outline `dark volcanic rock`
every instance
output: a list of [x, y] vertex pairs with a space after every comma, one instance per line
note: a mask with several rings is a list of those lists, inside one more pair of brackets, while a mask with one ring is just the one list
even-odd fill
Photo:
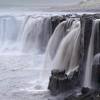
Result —
[[48, 89], [50, 90], [53, 95], [55, 95], [59, 93], [67, 91], [73, 88], [77, 87], [78, 83], [78, 71], [73, 72], [73, 75], [69, 76], [71, 75], [67, 76], [65, 73], [65, 71], [54, 70], [53, 69], [51, 73], [52, 75], [50, 78]]
[[[82, 15], [80, 19], [81, 23], [81, 38], [80, 42], [81, 46], [80, 51], [80, 60], [81, 58], [80, 66], [78, 72], [74, 72], [73, 76], [70, 76], [72, 77], [66, 75], [65, 72], [66, 71], [62, 71], [54, 70], [52, 72], [52, 77], [51, 75], [49, 85], [48, 87], [51, 92], [51, 93], [55, 93], [56, 94], [62, 92], [64, 92], [75, 87], [75, 86], [79, 86], [81, 82], [82, 84], [83, 82], [84, 74], [87, 57], [88, 49], [89, 45], [92, 32], [93, 22], [93, 20], [98, 19], [100, 19], [100, 15], [98, 14], [91, 15], [93, 14], [88, 15], [84, 14], [86, 15]], [[77, 97], [77, 96], [72, 95], [69, 97], [64, 100], [99, 100], [100, 100], [100, 98], [98, 99], [97, 94], [94, 92], [90, 92], [92, 91], [87, 88], [83, 88], [81, 92], [82, 92], [82, 95]], [[94, 55], [97, 55], [95, 54], [100, 53], [100, 25], [99, 25], [96, 30], [94, 37], [95, 38], [94, 41]], [[93, 81], [96, 82], [96, 81], [100, 82], [100, 71], [99, 67], [100, 67], [99, 65], [93, 65]], [[56, 16], [52, 18], [52, 27], [54, 30], [56, 26], [62, 21], [66, 20], [66, 17], [65, 16], [61, 18], [60, 18]], [[72, 17], [71, 15], [70, 17]]]
[[98, 26], [97, 24], [97, 26], [95, 30], [94, 41], [94, 55], [97, 55], [95, 54], [100, 53], [100, 21]]
[[52, 70], [51, 72], [52, 76], [63, 77], [65, 74], [65, 70], [61, 71], [57, 70]]
[[88, 93], [90, 89], [85, 87], [83, 87], [81, 91], [82, 94], [87, 94]]
[[[81, 19], [81, 43], [80, 41], [81, 46], [80, 53], [81, 51], [80, 57], [81, 55], [80, 59], [81, 57], [80, 68], [80, 79], [84, 80], [83, 79], [84, 75], [85, 71], [84, 73], [85, 69], [84, 71], [85, 67], [87, 58], [88, 49], [89, 45], [92, 32], [93, 20], [98, 19], [100, 19], [100, 15], [98, 14], [93, 14], [95, 15], [92, 14], [88, 15], [84, 14], [81, 18], [80, 21]], [[94, 41], [94, 56], [95, 54], [100, 52], [100, 43], [99, 45], [100, 41], [100, 25], [99, 25], [96, 30], [94, 38], [95, 38]], [[82, 80], [81, 82], [83, 83]]]
[[96, 19], [100, 19], [100, 14], [94, 14], [94, 16]]
[[[98, 19], [100, 19], [100, 14], [96, 14], [92, 15], [94, 14], [86, 15], [87, 14], [81, 16], [83, 17], [80, 18], [81, 24], [81, 40], [80, 42], [81, 46], [80, 53], [81, 51], [80, 56], [81, 60], [79, 70], [79, 74], [81, 82], [81, 84], [84, 82], [82, 81], [84, 77], [85, 66], [87, 57], [88, 49], [89, 45], [92, 32], [93, 20]], [[100, 92], [95, 90], [94, 91], [87, 88], [82, 88], [81, 92], [83, 93], [80, 96], [76, 97], [76, 95], [72, 95], [65, 99], [66, 100], [100, 100], [100, 95], [99, 97]], [[96, 84], [100, 82], [100, 65], [94, 64], [93, 66], [92, 77], [92, 81], [94, 81], [94, 83], [99, 90], [98, 86], [99, 88], [100, 86], [100, 84]], [[95, 37], [94, 42], [94, 55], [98, 54], [99, 52], [100, 54], [100, 25], [98, 25], [97, 30], [96, 28], [94, 39]], [[100, 59], [98, 60], [99, 62], [100, 60]]]
[[87, 18], [85, 15], [81, 17], [81, 34], [82, 35], [81, 38], [82, 36], [81, 41], [82, 46], [81, 44], [82, 48], [81, 50], [82, 56], [84, 56], [85, 59], [87, 55], [87, 52], [89, 45], [91, 34], [92, 30], [92, 26], [93, 20], [91, 17], [88, 16]]
[[[100, 19], [100, 15], [98, 14], [93, 14], [95, 15], [92, 14], [88, 15], [84, 14], [81, 18], [81, 43], [80, 41], [81, 45], [81, 49], [80, 50], [81, 53], [80, 57], [81, 55], [80, 59], [81, 57], [80, 70], [80, 79], [82, 79], [83, 81], [85, 70], [84, 71], [85, 67], [85, 66], [87, 58], [88, 49], [89, 45], [92, 32], [93, 20], [98, 19]], [[100, 52], [100, 43], [99, 45], [100, 41], [100, 26], [99, 24], [96, 28], [94, 38], [95, 38], [94, 41], [94, 55]], [[82, 80], [81, 82], [83, 83]]]
[[99, 97], [100, 92], [95, 90], [92, 90], [87, 88], [82, 88], [82, 92], [83, 90], [84, 89], [86, 92], [78, 96], [75, 94], [73, 94], [63, 100], [100, 100], [100, 95]]
[[80, 52], [80, 59], [81, 57], [80, 64], [80, 70], [79, 68], [80, 72], [80, 76], [79, 74], [80, 78], [81, 83], [83, 83], [84, 74], [85, 72], [84, 71], [84, 67], [86, 62], [87, 54], [88, 49], [90, 40], [92, 29], [93, 17], [90, 15], [83, 15], [80, 20], [81, 22], [81, 34], [80, 47], [81, 45]]
[[53, 33], [58, 24], [61, 23], [61, 22], [66, 20], [66, 16], [62, 15], [63, 16], [55, 16], [51, 17], [52, 30], [52, 34]]
[[66, 76], [65, 71], [53, 70], [52, 71], [52, 76], [50, 78], [48, 89], [50, 90], [52, 94], [59, 94], [57, 93], [62, 92], [66, 90], [66, 86], [68, 79], [67, 74]]
[[99, 89], [98, 88], [100, 89], [100, 53], [99, 53], [95, 55], [92, 68], [92, 84], [95, 88]]

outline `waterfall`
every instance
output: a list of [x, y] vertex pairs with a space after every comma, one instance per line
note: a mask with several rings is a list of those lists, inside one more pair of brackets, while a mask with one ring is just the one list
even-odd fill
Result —
[[51, 34], [52, 30], [50, 27], [51, 27], [50, 24], [50, 18], [45, 18], [39, 17], [37, 18], [32, 17], [28, 18], [28, 19], [26, 23], [25, 22], [26, 26], [25, 24], [22, 35], [21, 41], [23, 41], [23, 44], [22, 44], [24, 47], [23, 46], [24, 50], [26, 50], [24, 49], [28, 50], [32, 48], [38, 48], [39, 50], [39, 48], [43, 50], [45, 49], [46, 45], [47, 44]]
[[43, 75], [45, 77], [48, 79], [48, 76], [50, 76], [50, 73], [52, 69], [65, 70], [68, 75], [71, 71], [72, 72], [78, 68], [79, 64], [79, 57], [80, 41], [80, 21], [76, 19], [75, 20], [74, 22], [72, 19], [68, 19], [70, 20], [64, 21], [58, 25], [50, 39], [46, 50], [47, 50], [46, 53], [46, 58], [44, 70], [45, 71]]
[[3, 52], [5, 49], [5, 51], [9, 49], [13, 49], [14, 48], [9, 46], [13, 45], [13, 42], [16, 41], [17, 37], [16, 39], [18, 30], [17, 22], [15, 18], [16, 17], [10, 16], [6, 17], [8, 16], [2, 16], [4, 17], [0, 17], [0, 52]]
[[93, 21], [92, 31], [89, 45], [88, 50], [87, 58], [85, 71], [84, 84], [82, 84], [86, 87], [92, 88], [90, 87], [92, 87], [91, 84], [91, 79], [92, 67], [94, 55], [94, 36], [96, 32], [96, 30], [99, 30], [97, 28], [99, 24], [100, 20], [100, 19], [97, 19]]
[[78, 20], [74, 21], [70, 31], [69, 32], [63, 39], [61, 42], [55, 57], [53, 61], [53, 62], [52, 66], [56, 69], [62, 70], [66, 70], [66, 73], [69, 73], [75, 69], [76, 69], [79, 64], [79, 48], [80, 42], [79, 44], [80, 40], [80, 21], [76, 21]]
[[[61, 71], [65, 70], [67, 75], [68, 75], [72, 72], [78, 69], [80, 61], [80, 36], [81, 38], [80, 31], [81, 29], [80, 20], [76, 18], [66, 18], [66, 20], [60, 23], [56, 28], [52, 34], [52, 26], [51, 17], [45, 16], [35, 16], [30, 15], [19, 18], [12, 16], [6, 16], [0, 17], [0, 54], [4, 53], [5, 54], [10, 52], [12, 55], [12, 53], [16, 54], [16, 52], [23, 54], [18, 58], [14, 56], [10, 57], [7, 56], [9, 59], [5, 60], [4, 61], [5, 64], [0, 63], [4, 66], [8, 65], [8, 66], [12, 65], [16, 68], [15, 64], [18, 66], [22, 66], [26, 71], [28, 73], [26, 69], [26, 68], [30, 68], [32, 72], [33, 71], [31, 75], [33, 75], [34, 72], [36, 76], [31, 76], [35, 78], [34, 79], [32, 84], [34, 88], [32, 89], [41, 90], [47, 88], [49, 77], [52, 69], [57, 69]], [[90, 82], [91, 78], [90, 79], [91, 73], [91, 69], [93, 57], [93, 44], [94, 38], [95, 28], [98, 23], [98, 20], [94, 20], [93, 28], [89, 46], [87, 60], [86, 67], [85, 80], [84, 82], [85, 86], [90, 86]], [[10, 65], [9, 60], [10, 59], [11, 59], [11, 63]], [[28, 77], [29, 79], [30, 74], [30, 72]]]
[[51, 21], [50, 17], [41, 17], [25, 16], [22, 20], [20, 17], [20, 21], [17, 17], [11, 16], [2, 16], [4, 17], [0, 17], [0, 52], [4, 53], [7, 52], [12, 52], [16, 51], [23, 52], [32, 52], [34, 48], [38, 48], [37, 49], [44, 52], [49, 39], [52, 33], [51, 22]]
[[53, 59], [55, 55], [60, 43], [62, 40], [70, 30], [71, 28], [72, 22], [75, 20], [71, 18], [67, 18], [69, 19], [66, 19], [66, 21], [61, 22], [56, 28], [54, 31], [53, 35], [51, 37], [47, 46], [47, 50], [46, 50], [48, 54], [49, 52], [49, 54], [51, 58], [52, 59]]

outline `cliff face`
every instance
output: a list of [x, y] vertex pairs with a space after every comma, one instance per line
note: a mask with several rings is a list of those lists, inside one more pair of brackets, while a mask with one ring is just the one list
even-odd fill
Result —
[[[80, 41], [81, 45], [81, 50], [80, 48], [81, 55], [80, 70], [80, 76], [82, 80], [81, 82], [83, 83], [83, 79], [85, 72], [85, 70], [84, 70], [86, 66], [87, 57], [88, 53], [89, 45], [92, 32], [93, 24], [93, 20], [98, 19], [100, 19], [100, 15], [96, 15], [98, 14], [94, 15], [83, 15], [81, 18], [81, 43]], [[100, 27], [99, 29], [100, 25], [98, 25], [95, 30], [94, 41], [93, 43], [94, 47], [93, 54], [94, 56], [100, 52], [100, 43], [99, 45], [100, 41], [100, 32], [99, 34], [100, 30]]]
[[[86, 63], [88, 52], [89, 45], [92, 32], [93, 24], [93, 20], [98, 19], [100, 19], [100, 15], [95, 14], [93, 15], [83, 15], [80, 17], [81, 27], [81, 33], [80, 46], [81, 44], [80, 51], [80, 66], [78, 72], [74, 72], [73, 77], [69, 80], [68, 76], [66, 76], [65, 72], [60, 72], [59, 70], [55, 70], [51, 72], [53, 73], [50, 79], [49, 88], [52, 91], [50, 92], [54, 92], [57, 93], [62, 92], [78, 87], [80, 87], [80, 85], [82, 86], [84, 78]], [[94, 56], [100, 52], [100, 32], [99, 34], [100, 30], [100, 26], [99, 24], [98, 29], [96, 29], [94, 37], [95, 38], [94, 41], [94, 49], [93, 54]]]

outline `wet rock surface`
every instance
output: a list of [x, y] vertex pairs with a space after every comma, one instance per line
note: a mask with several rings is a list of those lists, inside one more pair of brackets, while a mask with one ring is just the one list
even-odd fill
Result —
[[73, 94], [63, 100], [100, 100], [100, 91], [94, 90], [87, 88], [82, 88], [80, 92], [82, 94], [79, 94], [81, 95]]
[[78, 86], [78, 72], [77, 71], [73, 72], [73, 74], [67, 76], [65, 73], [65, 71], [54, 70], [53, 69], [51, 73], [52, 75], [50, 78], [48, 89], [50, 90], [52, 95], [56, 95], [62, 92], [64, 92], [74, 88]]
[[86, 62], [88, 47], [89, 47], [89, 43], [91, 35], [92, 30], [93, 16], [89, 15], [83, 15], [83, 17], [82, 15], [80, 19], [81, 25], [81, 34], [80, 47], [81, 45], [80, 50], [80, 60], [81, 58], [80, 63], [80, 70], [79, 68], [80, 72], [80, 76], [79, 74], [80, 77], [80, 80], [82, 84], [83, 82], [83, 77], [85, 72], [84, 71], [84, 67]]
[[56, 16], [51, 17], [51, 20], [52, 32], [53, 33], [58, 24], [62, 22], [63, 21], [64, 21], [68, 18], [78, 18], [82, 17], [78, 14], [66, 14], [68, 15]]
[[96, 88], [96, 89], [100, 88], [100, 53], [99, 53], [95, 55], [94, 58], [92, 69], [93, 69], [92, 72], [92, 86]]
[[[90, 39], [92, 32], [93, 20], [98, 19], [100, 19], [100, 14], [85, 14], [80, 17], [81, 25], [81, 35], [80, 46], [81, 44], [80, 52], [80, 56], [81, 60], [80, 65], [80, 70], [79, 68], [80, 72], [80, 80], [82, 84], [84, 82], [82, 81], [84, 76], [85, 71], [84, 68], [86, 67], [84, 67], [86, 64], [88, 49], [90, 41]], [[94, 55], [100, 52], [100, 44], [99, 46], [100, 40], [100, 33], [99, 35], [100, 29], [100, 25], [99, 25], [96, 30], [97, 30], [95, 33], [94, 39], [95, 37], [94, 42]]]
[[[88, 50], [91, 34], [92, 32], [93, 20], [98, 19], [100, 19], [100, 14], [85, 14], [80, 17], [81, 25], [81, 38], [80, 42], [81, 46], [80, 51], [80, 58], [81, 60], [79, 69], [78, 74], [76, 71], [72, 76], [72, 77], [67, 76], [64, 71], [60, 72], [57, 70], [53, 70], [52, 72], [52, 76], [51, 74], [49, 85], [48, 87], [52, 94], [57, 94], [68, 91], [75, 88], [75, 87], [80, 86], [80, 85], [83, 81], [81, 80], [83, 80], [84, 72], [84, 67], [86, 63], [86, 61]], [[71, 92], [71, 93], [68, 97], [67, 92], [66, 95], [67, 95], [65, 99], [64, 97], [64, 100], [100, 100], [100, 91], [98, 90], [99, 88], [94, 90], [92, 89], [86, 88], [82, 88], [80, 92], [76, 93], [77, 92]], [[95, 38], [94, 45], [95, 43], [94, 48], [94, 55], [95, 55], [99, 53], [100, 53], [100, 25], [99, 26], [96, 32], [94, 38]], [[99, 83], [100, 77], [99, 78], [100, 74], [100, 65], [96, 65], [98, 64], [94, 65], [93, 66], [93, 76], [95, 80], [93, 80]], [[100, 87], [100, 84], [97, 84], [97, 87]], [[61, 100], [63, 100], [62, 98]], [[100, 63], [100, 60], [99, 61]]]
[[[91, 15], [93, 14], [88, 15], [84, 14], [86, 15], [82, 15], [80, 19], [81, 21], [81, 38], [80, 45], [81, 43], [80, 57], [81, 59], [79, 71], [80, 75], [79, 73], [81, 83], [83, 83], [83, 82], [84, 70], [86, 62], [88, 48], [89, 46], [90, 39], [92, 32], [93, 20], [98, 19], [100, 19], [100, 15], [99, 14], [95, 14]], [[77, 94], [73, 94], [63, 100], [100, 100], [100, 93], [99, 89], [100, 85], [99, 81], [100, 79], [100, 64], [94, 63], [93, 67], [92, 76], [92, 81], [96, 82], [95, 83], [95, 87], [96, 86], [95, 90], [87, 88], [82, 88], [81, 92], [80, 92], [81, 94], [77, 96]], [[100, 53], [100, 43], [99, 45], [100, 41], [100, 24], [98, 28], [97, 26], [96, 32], [94, 38], [95, 38], [94, 45], [94, 56], [99, 53]], [[99, 62], [98, 61], [100, 62], [100, 59], [97, 59], [99, 60], [95, 62]]]
[[[52, 34], [53, 33], [58, 24], [61, 23], [61, 22], [66, 20], [66, 16], [62, 15], [64, 16], [55, 16], [51, 17], [52, 30]], [[67, 17], [68, 17], [68, 16], [67, 15]]]

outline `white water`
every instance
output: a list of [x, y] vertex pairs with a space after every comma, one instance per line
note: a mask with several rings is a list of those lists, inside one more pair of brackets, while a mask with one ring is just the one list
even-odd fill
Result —
[[66, 19], [66, 21], [64, 21], [57, 26], [54, 32], [49, 41], [47, 48], [46, 52], [47, 50], [47, 52], [51, 57], [51, 59], [53, 59], [61, 42], [62, 40], [66, 35], [66, 33], [67, 35], [69, 31], [70, 31], [73, 20], [74, 19], [68, 19], [70, 18]]
[[91, 83], [91, 79], [92, 67], [94, 55], [93, 56], [94, 51], [93, 53], [94, 49], [94, 36], [96, 32], [97, 28], [97, 27], [100, 21], [100, 19], [97, 19], [93, 21], [92, 33], [91, 36], [89, 45], [87, 58], [86, 65], [85, 73], [84, 84], [82, 84], [86, 87], [92, 88]]
[[[66, 72], [69, 73], [74, 70], [76, 69], [79, 64], [79, 56], [78, 52], [79, 50], [80, 30], [80, 23], [78, 20], [74, 21], [71, 20], [73, 19], [68, 19], [60, 24], [58, 26], [54, 32], [52, 36], [51, 35], [51, 31], [52, 33], [51, 27], [50, 16], [54, 14], [50, 14], [28, 15], [14, 15], [10, 16], [5, 14], [1, 16], [0, 17], [0, 74], [1, 72], [0, 79], [0, 99], [3, 100], [33, 100], [32, 94], [37, 95], [46, 94], [48, 90], [47, 89], [48, 81], [50, 73], [52, 69], [59, 69], [61, 70], [66, 69]], [[46, 97], [38, 98], [36, 96], [34, 100], [41, 100], [45, 98]], [[49, 55], [50, 59], [46, 56]], [[46, 52], [45, 54], [45, 50], [46, 48]], [[45, 100], [47, 100], [47, 96], [46, 98]]]
[[56, 69], [56, 68], [60, 70], [66, 70], [66, 73], [69, 73], [76, 68], [79, 64], [79, 53], [78, 55], [79, 51], [79, 47], [80, 33], [80, 22], [78, 21], [74, 21], [70, 32], [65, 36], [61, 43], [54, 59], [53, 64], [54, 68]]
[[[63, 22], [60, 24], [58, 26], [55, 30], [49, 41], [47, 48], [46, 55], [45, 70], [45, 75], [46, 77], [49, 76], [52, 69], [66, 70], [66, 73], [69, 74], [69, 73], [75, 71], [73, 70], [77, 70], [79, 63], [79, 51], [80, 47], [79, 49], [80, 45], [80, 21], [77, 20], [73, 22], [72, 27], [70, 24], [69, 26], [65, 27], [66, 23], [67, 23], [68, 26], [68, 23], [67, 21]], [[54, 58], [52, 58], [52, 52], [55, 52], [54, 55], [53, 53]], [[65, 30], [63, 29], [64, 27], [65, 29]], [[56, 47], [58, 48], [57, 50], [56, 48]], [[56, 51], [54, 50], [56, 49], [56, 50]], [[49, 66], [48, 64], [49, 62]], [[59, 41], [61, 42], [58, 42]]]
[[[23, 98], [26, 98], [26, 100], [32, 100], [33, 96], [30, 95], [32, 94], [37, 94], [39, 95], [46, 94], [46, 96], [48, 91], [47, 88], [48, 83], [47, 85], [42, 79], [41, 81], [41, 72], [43, 69], [42, 67], [44, 63], [44, 52], [52, 31], [50, 27], [51, 25], [50, 20], [50, 16], [52, 15], [42, 15], [44, 16], [36, 15], [22, 15], [15, 16], [7, 15], [3, 15], [1, 16], [0, 17], [0, 75], [0, 99], [3, 100], [23, 100]], [[36, 96], [34, 99], [34, 100], [38, 100]], [[45, 97], [39, 97], [41, 98], [40, 100], [44, 98]], [[23, 94], [21, 97], [21, 93]], [[30, 96], [28, 97], [29, 94]]]
[[4, 16], [0, 18], [0, 52], [4, 52], [5, 54], [6, 50], [8, 52], [12, 52], [16, 51], [19, 52], [28, 51], [26, 52], [31, 51], [35, 48], [40, 48], [44, 50], [45, 47], [48, 41], [52, 30], [51, 31], [50, 25], [51, 27], [50, 22], [50, 18], [48, 17], [49, 18], [41, 17], [36, 17], [36, 18], [33, 16], [26, 16], [19, 21], [20, 20], [12, 16]]

